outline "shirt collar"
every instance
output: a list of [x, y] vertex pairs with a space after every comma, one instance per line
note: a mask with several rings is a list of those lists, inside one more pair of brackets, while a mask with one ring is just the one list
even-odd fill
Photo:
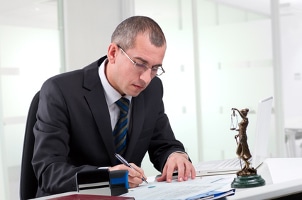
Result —
[[[107, 59], [103, 62], [102, 62], [99, 68], [99, 73], [100, 79], [104, 89], [105, 95], [106, 100], [108, 105], [109, 106], [113, 104], [122, 97], [118, 91], [112, 87], [108, 81], [106, 76], [105, 73], [106, 64], [108, 63], [108, 59]], [[131, 103], [132, 96], [126, 95], [124, 97], [128, 99]]]

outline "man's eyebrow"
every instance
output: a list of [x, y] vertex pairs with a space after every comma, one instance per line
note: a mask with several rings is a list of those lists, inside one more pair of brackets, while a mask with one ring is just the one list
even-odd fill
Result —
[[132, 57], [135, 59], [140, 61], [144, 64], [149, 64], [149, 62], [141, 57]]
[[[139, 64], [147, 64], [148, 66], [149, 62], [148, 61], [140, 57], [133, 57], [133, 59], [140, 60], [142, 63]], [[161, 64], [156, 64], [154, 65], [150, 66], [152, 67], [158, 67], [163, 65]]]

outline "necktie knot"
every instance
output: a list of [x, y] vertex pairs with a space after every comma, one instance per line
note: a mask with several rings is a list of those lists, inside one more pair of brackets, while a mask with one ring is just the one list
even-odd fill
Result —
[[115, 102], [116, 104], [119, 108], [121, 113], [119, 114], [128, 114], [129, 106], [129, 100], [126, 98], [123, 97], [121, 98], [117, 101]]

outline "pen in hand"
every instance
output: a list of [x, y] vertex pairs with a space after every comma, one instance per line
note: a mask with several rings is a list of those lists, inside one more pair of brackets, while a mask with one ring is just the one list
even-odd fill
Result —
[[[137, 170], [130, 165], [122, 156], [116, 153], [115, 152], [115, 157], [122, 163], [127, 166], [135, 170], [136, 172]], [[142, 177], [142, 179], [145, 183], [149, 184], [148, 183], [144, 177]]]

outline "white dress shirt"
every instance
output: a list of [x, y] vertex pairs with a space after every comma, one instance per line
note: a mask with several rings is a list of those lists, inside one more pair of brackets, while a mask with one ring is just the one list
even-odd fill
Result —
[[[106, 77], [105, 72], [105, 68], [108, 61], [107, 59], [100, 65], [99, 70], [99, 75], [104, 89], [106, 101], [108, 106], [110, 115], [112, 131], [114, 128], [116, 123], [117, 123], [119, 116], [120, 110], [118, 106], [114, 103], [122, 97], [121, 94], [111, 86]], [[130, 116], [131, 106], [131, 102], [132, 96], [126, 95], [124, 97], [128, 99], [130, 103], [129, 109], [128, 116]], [[129, 119], [128, 122], [129, 124]]]

